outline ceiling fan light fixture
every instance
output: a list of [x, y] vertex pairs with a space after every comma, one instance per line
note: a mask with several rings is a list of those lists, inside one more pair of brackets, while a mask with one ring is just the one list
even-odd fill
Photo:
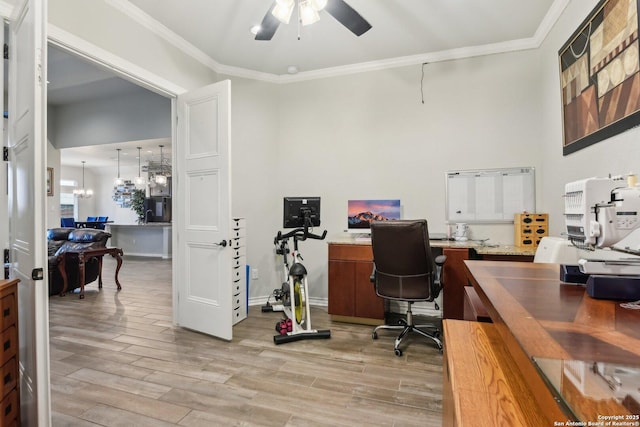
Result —
[[324, 9], [325, 8], [327, 4], [327, 0], [310, 0], [310, 2], [312, 6], [316, 11], [320, 11]]
[[311, 0], [304, 0], [299, 2], [299, 6], [300, 20], [303, 26], [309, 25], [319, 21], [320, 17], [316, 9], [315, 9]]
[[250, 31], [253, 35], [257, 35], [261, 30], [261, 26], [259, 25], [253, 25], [255, 26], [251, 27]]
[[294, 8], [294, 4], [293, 0], [289, 2], [284, 1], [277, 1], [275, 6], [272, 11], [272, 15], [278, 19], [281, 23], [288, 24], [290, 20]]

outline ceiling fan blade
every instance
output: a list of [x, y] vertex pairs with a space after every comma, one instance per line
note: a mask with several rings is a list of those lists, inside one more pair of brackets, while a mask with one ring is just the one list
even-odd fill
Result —
[[274, 1], [272, 6], [268, 9], [266, 14], [263, 19], [262, 23], [260, 25], [260, 29], [256, 35], [254, 40], [264, 40], [266, 41], [271, 40], [279, 26], [280, 22], [271, 12], [276, 5], [276, 2]]
[[325, 10], [343, 25], [357, 36], [360, 36], [373, 27], [357, 12], [343, 0], [328, 0]]

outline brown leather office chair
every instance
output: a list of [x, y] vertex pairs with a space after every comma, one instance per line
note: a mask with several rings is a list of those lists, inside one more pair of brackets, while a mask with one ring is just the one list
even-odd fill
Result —
[[[371, 278], [378, 296], [386, 299], [400, 301], [408, 303], [406, 318], [401, 320], [398, 325], [383, 325], [376, 327], [372, 334], [373, 339], [377, 339], [378, 329], [397, 329], [402, 331], [395, 341], [394, 351], [397, 356], [402, 356], [402, 351], [399, 346], [403, 338], [410, 332], [416, 332], [425, 337], [431, 339], [442, 351], [442, 343], [439, 338], [440, 333], [435, 325], [417, 325], [413, 324], [412, 303], [422, 301], [433, 301], [439, 294], [442, 287], [441, 272], [446, 257], [442, 255], [434, 258], [429, 243], [427, 220], [398, 220], [394, 221], [376, 221], [371, 223], [371, 238], [374, 261], [374, 269]], [[430, 332], [423, 330], [429, 328]]]

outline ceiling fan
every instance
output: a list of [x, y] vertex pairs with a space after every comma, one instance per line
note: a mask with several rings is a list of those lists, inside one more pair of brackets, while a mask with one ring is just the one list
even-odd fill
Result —
[[360, 36], [373, 27], [356, 11], [343, 0], [275, 0], [273, 4], [267, 12], [262, 22], [255, 32], [255, 40], [271, 40], [275, 33], [281, 23], [288, 24], [296, 4], [298, 11], [298, 22], [303, 25], [307, 25], [318, 21], [320, 17], [318, 13], [323, 9], [327, 12], [348, 29], [357, 36]]

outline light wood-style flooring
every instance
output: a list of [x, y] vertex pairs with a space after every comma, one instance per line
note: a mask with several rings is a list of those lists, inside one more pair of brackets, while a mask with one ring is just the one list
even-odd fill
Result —
[[280, 313], [262, 313], [259, 306], [250, 307], [248, 318], [234, 327], [234, 341], [228, 342], [172, 326], [171, 261], [125, 258], [120, 274], [123, 290], [117, 293], [113, 279], [115, 261], [105, 256], [103, 289], [99, 291], [95, 282], [87, 286], [85, 300], [80, 300], [76, 294], [50, 297], [51, 394], [54, 426], [385, 426], [441, 426], [442, 356], [431, 343], [416, 336], [408, 341], [402, 357], [396, 357], [393, 352], [395, 333], [382, 331], [378, 340], [371, 339], [372, 327], [330, 321], [324, 307], [312, 309], [313, 328], [332, 330], [329, 340], [309, 340], [275, 345], [272, 340]]

